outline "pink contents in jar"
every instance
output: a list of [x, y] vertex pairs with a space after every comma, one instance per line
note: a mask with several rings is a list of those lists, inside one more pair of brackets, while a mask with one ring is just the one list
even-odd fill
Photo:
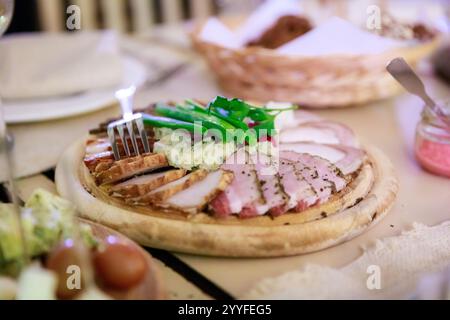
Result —
[[[450, 127], [447, 122], [439, 118], [426, 107], [425, 107], [422, 113], [422, 118], [417, 127], [415, 149], [416, 157], [422, 166], [424, 168], [430, 172], [443, 176], [450, 177]], [[450, 110], [450, 102], [442, 104], [444, 110]]]
[[432, 141], [430, 140], [418, 138], [418, 140], [416, 143], [416, 156], [421, 165], [427, 170], [431, 172], [436, 174], [445, 176], [450, 178], [450, 145]]

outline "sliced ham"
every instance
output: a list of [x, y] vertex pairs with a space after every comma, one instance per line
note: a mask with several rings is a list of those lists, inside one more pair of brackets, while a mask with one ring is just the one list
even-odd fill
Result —
[[295, 128], [282, 131], [280, 134], [280, 143], [310, 142], [332, 144], [336, 144], [341, 143], [333, 132], [319, 129], [319, 128], [308, 126], [300, 126]]
[[299, 171], [296, 170], [294, 162], [282, 159], [279, 166], [280, 182], [282, 183], [284, 191], [288, 194], [289, 198], [287, 205], [287, 209], [296, 212], [302, 211], [316, 203], [318, 199], [317, 195], [312, 188], [301, 175]]
[[338, 160], [335, 164], [338, 169], [345, 175], [351, 174], [357, 171], [362, 165], [366, 156], [366, 154], [363, 150], [356, 148], [346, 146], [336, 145], [332, 147], [343, 152], [345, 156]]
[[131, 204], [146, 205], [152, 205], [164, 202], [171, 197], [179, 192], [180, 192], [189, 188], [206, 177], [208, 173], [205, 169], [199, 169], [181, 178], [174, 181], [168, 183], [160, 187], [155, 189], [144, 195], [139, 197], [128, 199], [126, 201]]
[[232, 182], [224, 192], [218, 195], [210, 204], [212, 211], [214, 211], [216, 216], [223, 217], [233, 214], [238, 214], [242, 217], [252, 217], [266, 213], [268, 209], [261, 192], [257, 178], [255, 167], [250, 161], [248, 153], [244, 149], [240, 149], [228, 159], [224, 165], [222, 165], [222, 169], [233, 173], [234, 177]]
[[278, 216], [284, 213], [288, 210], [288, 205], [289, 198], [288, 194], [284, 191], [282, 183], [280, 181], [279, 168], [279, 164], [275, 164], [271, 157], [265, 155], [260, 153], [260, 154], [255, 153], [251, 158], [256, 170], [256, 173], [260, 188], [266, 203], [268, 211], [272, 216]]
[[96, 139], [87, 140], [86, 144], [84, 162], [87, 167], [91, 173], [96, 171], [97, 166], [101, 163], [101, 169], [109, 168], [114, 162], [114, 158], [109, 141], [105, 138], [100, 138]]
[[358, 147], [358, 142], [352, 130], [346, 126], [341, 124], [329, 121], [313, 121], [311, 122], [306, 122], [294, 128], [281, 131], [280, 136], [280, 143], [308, 142], [312, 142], [322, 144], [338, 144], [347, 146]]
[[[108, 138], [97, 138], [95, 139], [91, 139], [86, 142], [86, 146], [85, 153], [86, 157], [93, 156], [97, 154], [111, 152], [112, 156], [112, 148], [110, 142]], [[118, 150], [121, 157], [125, 157], [126, 153], [122, 141], [118, 138], [117, 143]], [[141, 137], [137, 137], [137, 143], [140, 153], [140, 154], [145, 153], [144, 147], [140, 138]], [[151, 149], [153, 149], [154, 141], [154, 137], [149, 137], [148, 142]], [[132, 146], [132, 140], [127, 136], [127, 141], [129, 146]], [[135, 151], [131, 147], [131, 152]]]
[[111, 150], [111, 145], [108, 139], [106, 138], [99, 138], [97, 139], [92, 139], [87, 141], [86, 144], [86, 148], [85, 152], [86, 156], [88, 156], [100, 153]]
[[340, 170], [343, 175], [347, 175], [357, 171], [361, 166], [365, 158], [365, 153], [362, 149], [339, 145], [330, 145], [311, 143], [294, 143], [290, 144], [280, 144], [280, 152], [285, 151], [293, 151], [299, 153], [307, 153], [314, 156], [318, 156], [331, 162]]
[[303, 110], [296, 110], [292, 113], [294, 113], [294, 117], [296, 125], [297, 126], [304, 123], [318, 121], [322, 121], [323, 119], [319, 116], [311, 112]]
[[313, 189], [317, 195], [321, 204], [327, 201], [333, 192], [333, 184], [329, 181], [323, 178], [331, 174], [331, 169], [322, 166], [306, 158], [310, 155], [302, 154], [290, 151], [284, 151], [280, 153], [280, 158], [288, 160], [294, 163], [295, 168], [301, 175], [305, 180]]
[[113, 165], [114, 161], [114, 156], [112, 152], [113, 151], [103, 151], [98, 153], [90, 154], [86, 154], [83, 161], [91, 173], [94, 172], [100, 172], [101, 170], [105, 170]]
[[195, 213], [201, 211], [211, 199], [217, 196], [220, 192], [224, 191], [231, 182], [233, 178], [233, 174], [222, 170], [216, 170], [218, 171], [211, 172], [203, 179], [184, 190], [177, 193], [159, 205], [165, 207], [166, 207], [190, 213]]
[[[277, 115], [275, 122], [275, 128], [278, 130], [282, 130], [296, 127], [301, 124], [306, 122], [317, 121], [321, 121], [322, 118], [310, 112], [302, 110], [287, 110]], [[265, 107], [272, 109], [280, 109], [280, 110], [288, 108], [292, 108], [292, 103], [269, 102]]]
[[136, 197], [141, 196], [149, 192], [173, 181], [182, 178], [186, 174], [186, 170], [180, 169], [176, 169], [160, 172], [147, 174], [133, 178], [123, 182], [116, 185], [111, 188], [110, 193], [112, 196], [125, 198]]
[[[232, 205], [229, 199], [229, 194], [228, 196], [225, 192], [221, 192], [214, 198], [213, 198], [209, 204], [209, 209], [213, 212], [216, 217], [220, 218], [224, 218], [233, 214], [233, 213], [237, 210], [231, 207]], [[239, 207], [242, 208], [241, 202], [239, 200]], [[231, 202], [233, 199], [232, 197]]]
[[302, 162], [308, 167], [315, 167], [319, 174], [319, 178], [323, 180], [331, 183], [335, 192], [341, 191], [346, 185], [346, 181], [338, 168], [333, 164], [327, 160], [323, 158], [317, 156], [313, 156], [308, 154], [301, 154], [299, 157]]
[[144, 154], [139, 156], [127, 158], [122, 160], [116, 161], [109, 167], [97, 172], [98, 166], [96, 167], [96, 171], [94, 174], [97, 184], [105, 184], [127, 179], [136, 175], [148, 172], [168, 166], [167, 160], [164, 154]]

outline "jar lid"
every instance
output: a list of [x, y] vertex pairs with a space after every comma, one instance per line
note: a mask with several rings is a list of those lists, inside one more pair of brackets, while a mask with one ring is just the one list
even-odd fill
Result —
[[[450, 129], [448, 124], [446, 123], [439, 117], [429, 108], [425, 106], [422, 113], [422, 119], [435, 126]], [[440, 106], [444, 113], [446, 118], [450, 121], [450, 100], [441, 100], [435, 102]]]

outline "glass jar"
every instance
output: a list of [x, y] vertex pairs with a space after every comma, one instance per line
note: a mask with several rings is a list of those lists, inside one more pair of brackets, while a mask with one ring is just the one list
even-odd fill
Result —
[[[425, 107], [422, 113], [422, 117], [416, 129], [415, 154], [417, 159], [423, 168], [432, 173], [450, 178], [450, 126], [437, 117], [429, 108]], [[450, 114], [449, 110], [450, 106], [450, 101], [443, 105], [445, 105], [448, 117], [450, 120]]]

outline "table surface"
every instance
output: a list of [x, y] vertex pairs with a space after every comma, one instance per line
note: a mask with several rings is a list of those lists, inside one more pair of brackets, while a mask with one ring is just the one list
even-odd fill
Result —
[[[433, 225], [450, 219], [450, 180], [432, 175], [420, 169], [413, 156], [413, 145], [415, 128], [420, 116], [421, 102], [414, 97], [405, 94], [394, 98], [362, 106], [337, 110], [321, 110], [316, 113], [326, 118], [344, 123], [353, 129], [363, 142], [379, 147], [393, 161], [400, 183], [400, 190], [395, 205], [383, 221], [357, 238], [340, 245], [314, 253], [291, 257], [267, 259], [238, 259], [216, 258], [166, 252], [161, 250], [149, 249], [161, 262], [171, 298], [196, 298], [203, 299], [240, 297], [259, 280], [299, 268], [307, 263], [311, 263], [334, 267], [345, 265], [361, 255], [361, 247], [370, 245], [376, 239], [395, 235], [408, 228], [415, 222]], [[38, 185], [53, 189], [52, 181], [40, 174], [44, 171], [51, 178], [53, 168], [65, 148], [103, 120], [119, 114], [118, 107], [111, 107], [100, 111], [71, 118], [38, 123], [11, 125], [9, 128], [16, 138], [16, 172], [23, 176], [36, 175], [22, 180], [19, 189], [25, 193]], [[168, 99], [192, 98], [209, 99], [220, 93], [212, 75], [202, 61], [187, 48], [185, 38], [178, 36], [169, 37], [170, 44], [144, 37], [124, 40], [124, 46], [139, 53], [142, 59], [162, 61], [166, 66], [186, 60], [189, 65], [164, 84], [139, 91], [136, 100], [136, 107], [142, 107], [153, 101]], [[425, 70], [425, 81], [432, 96], [439, 98], [449, 98], [449, 88], [435, 79]]]

